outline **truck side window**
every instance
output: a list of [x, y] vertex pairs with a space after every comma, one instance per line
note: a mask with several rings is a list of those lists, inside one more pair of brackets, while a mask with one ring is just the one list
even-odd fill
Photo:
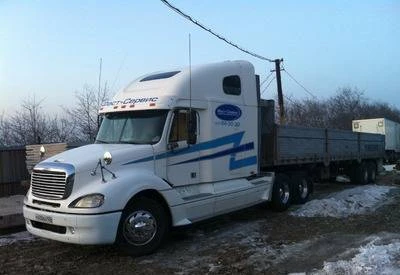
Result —
[[188, 136], [187, 124], [188, 120], [188, 110], [178, 110], [174, 112], [174, 119], [172, 125], [171, 132], [170, 130], [169, 142], [176, 142], [180, 141], [187, 140]]
[[240, 77], [237, 75], [230, 75], [232, 76], [228, 76], [223, 79], [223, 89], [225, 94], [234, 95], [240, 95], [241, 93], [241, 84]]

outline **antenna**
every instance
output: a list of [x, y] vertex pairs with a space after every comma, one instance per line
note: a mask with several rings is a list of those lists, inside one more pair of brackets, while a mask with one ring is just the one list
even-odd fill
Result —
[[191, 99], [192, 101], [192, 85], [191, 68], [191, 35], [190, 32], [188, 37], [189, 47], [189, 108], [191, 114], [192, 108], [192, 104]]
[[102, 58], [100, 58], [100, 62], [99, 73], [99, 77], [98, 90], [99, 95], [101, 91], [101, 89], [100, 91], [101, 87], [101, 81], [102, 65]]
[[192, 84], [191, 65], [191, 37], [190, 32], [188, 38], [189, 46], [188, 44], [189, 48], [189, 110], [188, 127], [188, 131], [189, 135], [188, 144], [190, 144], [191, 145], [196, 143], [196, 136], [194, 127], [196, 127], [193, 121], [192, 104]]

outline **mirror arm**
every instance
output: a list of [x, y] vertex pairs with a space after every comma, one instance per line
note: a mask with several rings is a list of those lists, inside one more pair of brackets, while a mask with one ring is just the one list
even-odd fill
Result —
[[167, 148], [168, 150], [172, 150], [172, 151], [180, 146], [178, 144], [177, 142], [170, 142], [172, 143], [168, 143]]

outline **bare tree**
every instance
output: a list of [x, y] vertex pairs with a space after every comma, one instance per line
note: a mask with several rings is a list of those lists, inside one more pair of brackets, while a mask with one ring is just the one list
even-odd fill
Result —
[[377, 118], [380, 117], [386, 118], [390, 120], [395, 121], [400, 123], [400, 110], [398, 109], [394, 106], [389, 105], [388, 103], [377, 102], [373, 103], [364, 105], [360, 113], [360, 115], [357, 119]]
[[312, 127], [345, 129], [352, 130], [352, 120], [359, 119], [378, 118], [380, 117], [387, 118], [400, 123], [400, 112], [397, 108], [386, 103], [372, 101], [364, 97], [363, 93], [357, 89], [353, 89], [346, 87], [337, 90], [335, 95], [325, 100], [312, 99], [300, 100], [291, 99], [286, 105], [286, 114], [288, 124], [295, 125], [300, 125]]
[[291, 100], [287, 105], [286, 110], [287, 123], [294, 125], [301, 125], [309, 127], [325, 128], [328, 124], [327, 109], [326, 103], [322, 101], [311, 99], [306, 99], [302, 101], [298, 100]]
[[76, 92], [76, 106], [70, 109], [63, 107], [64, 113], [62, 116], [53, 115], [51, 116], [44, 113], [42, 109], [44, 99], [38, 100], [34, 97], [23, 100], [20, 108], [12, 114], [7, 117], [4, 113], [0, 115], [0, 145], [4, 146], [9, 145], [21, 145], [43, 143], [66, 142], [92, 142], [95, 138], [98, 129], [97, 122], [98, 111], [102, 102], [108, 98], [108, 89], [106, 84], [101, 91], [86, 85], [81, 92]]
[[76, 136], [75, 132], [76, 128], [75, 124], [66, 116], [56, 116], [51, 120], [49, 122], [49, 137], [52, 137], [49, 140], [50, 143], [63, 142], [79, 142], [79, 141], [76, 137]]
[[351, 129], [352, 121], [357, 118], [361, 116], [361, 111], [367, 103], [366, 97], [364, 99], [363, 93], [356, 88], [352, 89], [348, 87], [346, 87], [338, 90], [336, 95], [335, 95], [328, 100], [328, 109], [329, 125], [334, 128], [341, 129]]
[[5, 146], [9, 144], [10, 139], [9, 135], [10, 135], [9, 125], [8, 121], [5, 116], [5, 115], [4, 111], [0, 116], [0, 146]]
[[43, 100], [36, 101], [36, 96], [32, 98], [29, 98], [23, 101], [20, 109], [10, 116], [8, 118], [3, 114], [0, 121], [0, 129], [1, 143], [5, 145], [20, 145], [50, 142], [54, 140], [50, 125], [51, 119], [42, 112], [42, 106]]
[[95, 88], [88, 85], [84, 86], [82, 91], [76, 93], [76, 103], [74, 107], [70, 109], [63, 107], [64, 111], [66, 112], [70, 119], [69, 120], [74, 126], [75, 138], [80, 141], [91, 142], [95, 139], [98, 129], [97, 120], [98, 112], [102, 103], [109, 98], [108, 97], [109, 91], [106, 83], [103, 89], [98, 90]]

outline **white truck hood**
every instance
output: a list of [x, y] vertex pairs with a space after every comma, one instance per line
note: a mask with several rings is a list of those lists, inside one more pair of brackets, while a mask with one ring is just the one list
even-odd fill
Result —
[[153, 147], [150, 145], [122, 144], [91, 144], [63, 152], [47, 159], [42, 162], [53, 162], [68, 163], [74, 165], [76, 174], [77, 173], [95, 169], [100, 158], [103, 162], [103, 156], [105, 152], [110, 152], [112, 156], [112, 162], [110, 166], [106, 166], [111, 169], [115, 169], [122, 164], [146, 157], [153, 157]]

